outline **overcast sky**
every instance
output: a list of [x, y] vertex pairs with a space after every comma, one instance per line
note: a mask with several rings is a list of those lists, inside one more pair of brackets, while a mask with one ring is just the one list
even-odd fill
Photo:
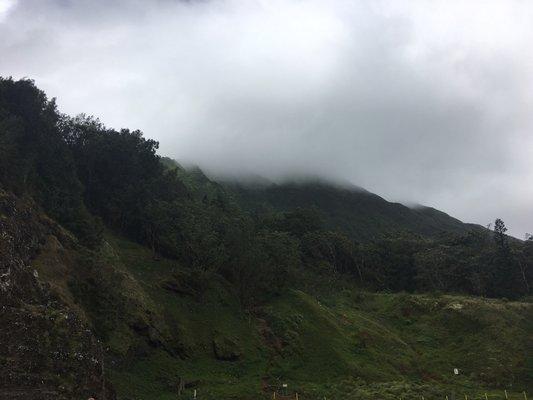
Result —
[[160, 142], [160, 153], [223, 174], [259, 174], [275, 180], [290, 175], [315, 175], [353, 182], [390, 200], [421, 203], [439, 208], [464, 221], [485, 224], [501, 216], [516, 237], [533, 230], [533, 1], [460, 1], [226, 0], [200, 1], [158, 0], [0, 0], [0, 76], [29, 77], [51, 97], [57, 97], [61, 111], [74, 115], [82, 112], [98, 116], [107, 126], [137, 128]]

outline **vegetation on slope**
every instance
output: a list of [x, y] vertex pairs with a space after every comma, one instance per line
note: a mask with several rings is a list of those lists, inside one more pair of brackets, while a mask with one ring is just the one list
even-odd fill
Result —
[[238, 200], [245, 208], [258, 212], [264, 212], [268, 210], [285, 211], [291, 211], [298, 207], [305, 208], [316, 208], [321, 214], [328, 229], [341, 230], [352, 239], [359, 241], [365, 241], [376, 240], [407, 232], [433, 237], [447, 233], [465, 233], [473, 229], [481, 229], [472, 225], [464, 224], [460, 221], [434, 209], [423, 207], [410, 208], [398, 203], [391, 203], [376, 195], [358, 187], [341, 186], [322, 181], [315, 180], [280, 184], [259, 185], [235, 183], [227, 185], [236, 193]]
[[[324, 396], [342, 396], [346, 398], [390, 398], [409, 395], [423, 395], [427, 398], [442, 398], [454, 390], [472, 395], [500, 388], [517, 391], [530, 389], [532, 382], [531, 350], [533, 311], [531, 304], [457, 296], [371, 293], [334, 280], [325, 288], [313, 274], [301, 270], [298, 281], [307, 282], [305, 290], [289, 289], [259, 309], [247, 313], [243, 312], [234, 290], [222, 280], [212, 278], [201, 294], [190, 288], [186, 279], [191, 270], [166, 260], [154, 261], [147, 249], [123, 239], [112, 237], [110, 241], [117, 249], [122, 261], [158, 305], [167, 322], [173, 325], [185, 349], [181, 357], [173, 357], [160, 349], [154, 349], [125, 367], [121, 366], [112, 376], [119, 395], [151, 399], [173, 398], [177, 393], [180, 381], [185, 382], [184, 397], [196, 388], [203, 398], [255, 398], [261, 394], [267, 397], [270, 390], [278, 389], [284, 381], [307, 398], [320, 399]], [[218, 359], [214, 345], [223, 338], [228, 340], [233, 359]], [[455, 366], [462, 371], [457, 377], [452, 374]]]
[[32, 264], [38, 255], [45, 253], [51, 257], [45, 269], [68, 269], [70, 257], [76, 254], [76, 242], [69, 233], [41, 213], [35, 203], [29, 199], [20, 199], [0, 189], [0, 362], [2, 373], [0, 377], [0, 399], [41, 400], [69, 400], [75, 398], [87, 398], [92, 394], [103, 400], [114, 398], [114, 393], [105, 378], [105, 363], [102, 345], [90, 330], [91, 326], [81, 310], [72, 306], [68, 299], [49, 282], [38, 275], [43, 270]]
[[[162, 255], [190, 266], [201, 273], [218, 272], [238, 289], [242, 305], [248, 307], [261, 303], [289, 284], [292, 271], [303, 266], [332, 268], [333, 272], [351, 274], [364, 287], [397, 291], [438, 290], [498, 297], [518, 298], [529, 293], [533, 276], [531, 243], [510, 242], [505, 235], [505, 227], [500, 225], [494, 241], [486, 231], [469, 231], [468, 226], [435, 212], [428, 213], [389, 203], [375, 195], [323, 184], [271, 187], [259, 192], [231, 191], [211, 181], [198, 169], [187, 171], [155, 154], [159, 143], [144, 138], [139, 131], [109, 129], [93, 118], [82, 116], [72, 118], [59, 114], [55, 106], [31, 81], [3, 79], [0, 86], [0, 130], [2, 184], [6, 189], [35, 197], [46, 213], [69, 229], [89, 248], [98, 248], [102, 243], [102, 233], [105, 226], [151, 248], [154, 256]], [[245, 196], [259, 197], [274, 206], [261, 212], [247, 212]], [[368, 239], [361, 243], [353, 241], [358, 236]]]
[[[429, 398], [460, 384], [467, 389], [531, 387], [531, 308], [529, 303], [512, 303], [505, 299], [527, 299], [533, 280], [533, 241], [509, 241], [503, 222], [498, 219], [493, 232], [474, 229], [436, 211], [411, 209], [386, 202], [377, 196], [326, 185], [288, 186], [244, 192], [212, 181], [198, 169], [188, 170], [157, 155], [158, 142], [145, 139], [139, 131], [108, 129], [94, 118], [83, 116], [73, 118], [60, 114], [52, 101], [29, 80], [0, 79], [0, 188], [8, 197], [36, 203], [30, 219], [50, 222], [55, 228], [46, 232], [27, 230], [26, 242], [11, 242], [2, 223], [0, 248], [15, 249], [22, 262], [0, 254], [2, 272], [15, 264], [34, 286], [14, 285], [23, 295], [30, 295], [37, 286], [47, 287], [38, 304], [43, 310], [70, 309], [79, 321], [72, 335], [72, 348], [99, 340], [105, 349], [105, 371], [80, 388], [66, 385], [72, 393], [104, 388], [109, 377], [121, 398], [166, 399], [199, 388], [205, 398], [253, 398], [286, 380], [311, 399], [336, 394], [349, 398], [388, 398], [423, 390]], [[21, 348], [9, 347], [10, 351], [2, 356], [10, 371], [21, 370], [28, 360]], [[55, 342], [64, 334], [50, 327], [35, 333], [28, 321], [25, 339], [35, 342], [45, 335]], [[72, 361], [70, 376], [84, 376], [83, 364]], [[26, 212], [13, 216], [9, 227], [24, 226]], [[37, 363], [33, 378], [46, 373], [46, 363]], [[464, 371], [455, 382], [449, 375], [454, 365]], [[65, 387], [60, 376], [48, 381], [51, 386]], [[467, 295], [489, 296], [500, 300], [475, 299]], [[86, 342], [76, 339], [86, 326]], [[57, 306], [46, 300], [48, 293], [58, 301]], [[110, 387], [105, 396], [114, 398]]]

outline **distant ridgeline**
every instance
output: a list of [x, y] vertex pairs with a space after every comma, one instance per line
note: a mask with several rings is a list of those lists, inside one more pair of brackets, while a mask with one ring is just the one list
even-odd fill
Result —
[[[463, 363], [471, 372], [463, 381], [474, 387], [530, 386], [533, 369], [527, 348], [531, 308], [528, 301], [533, 283], [533, 240], [519, 241], [506, 237], [504, 223], [498, 220], [493, 231], [463, 223], [439, 211], [426, 207], [409, 208], [365, 191], [318, 181], [280, 184], [214, 181], [197, 168], [183, 168], [177, 162], [157, 155], [158, 143], [137, 131], [109, 129], [92, 116], [67, 117], [29, 80], [0, 79], [0, 289], [12, 294], [1, 303], [9, 313], [0, 316], [0, 361], [9, 360], [8, 371], [0, 381], [0, 397], [33, 398], [116, 398], [109, 379], [123, 398], [146, 398], [194, 387], [209, 387], [214, 398], [251, 398], [261, 382], [269, 385], [282, 376], [301, 382], [302, 394], [328, 394], [321, 379], [335, 380], [347, 373], [361, 380], [346, 382], [352, 392], [385, 399], [387, 391], [356, 392], [366, 383], [396, 381], [449, 383], [446, 377], [452, 363]], [[443, 294], [466, 295], [522, 300], [517, 304], [498, 300], [462, 300], [458, 307], [453, 297]], [[397, 363], [381, 360], [382, 352], [398, 352]], [[483, 355], [467, 356], [469, 349], [478, 348], [483, 343]], [[76, 385], [78, 377], [83, 375], [85, 384]], [[47, 334], [46, 346], [37, 346]]]
[[240, 204], [246, 209], [260, 212], [264, 210], [291, 211], [297, 208], [315, 209], [323, 220], [326, 228], [332, 230], [340, 230], [353, 240], [366, 242], [389, 238], [407, 233], [436, 238], [452, 233], [465, 234], [471, 231], [481, 232], [484, 228], [471, 224], [466, 224], [436, 209], [420, 206], [413, 209], [398, 203], [389, 202], [379, 196], [357, 187], [335, 185], [326, 181], [309, 181], [262, 185], [244, 184], [237, 182], [227, 184], [236, 194]]

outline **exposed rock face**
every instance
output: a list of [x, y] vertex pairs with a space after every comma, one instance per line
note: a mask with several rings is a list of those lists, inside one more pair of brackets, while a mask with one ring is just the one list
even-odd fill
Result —
[[58, 226], [42, 214], [32, 201], [18, 198], [0, 189], [0, 363], [2, 371], [0, 375], [0, 399], [26, 399], [30, 400], [65, 399], [86, 399], [92, 396], [98, 400], [115, 399], [112, 389], [106, 382], [104, 376], [105, 370], [101, 346], [80, 316], [56, 296], [47, 284], [41, 281], [38, 274], [29, 264], [50, 235], [57, 236], [59, 240], [74, 241]]

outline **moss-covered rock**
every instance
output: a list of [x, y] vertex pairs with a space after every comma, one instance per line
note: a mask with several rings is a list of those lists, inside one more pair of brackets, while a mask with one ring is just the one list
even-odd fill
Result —
[[31, 200], [20, 199], [8, 193], [0, 191], [0, 288], [0, 308], [1, 312], [0, 335], [0, 359], [2, 363], [2, 373], [0, 377], [0, 398], [33, 400], [86, 398], [94, 396], [100, 399], [115, 399], [114, 392], [105, 378], [105, 365], [102, 347], [82, 317], [51, 290], [51, 286], [39, 278], [39, 274], [31, 265], [32, 260], [38, 255], [48, 236], [62, 237], [61, 228], [45, 217]]

